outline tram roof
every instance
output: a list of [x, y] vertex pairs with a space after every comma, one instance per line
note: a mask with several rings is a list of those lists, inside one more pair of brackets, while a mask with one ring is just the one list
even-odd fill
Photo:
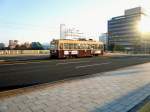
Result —
[[102, 44], [104, 43], [100, 41], [90, 40], [79, 40], [67, 39], [55, 39], [57, 40], [52, 40], [54, 41], [63, 42], [61, 43], [65, 42], [69, 43], [68, 42], [74, 43], [73, 42], [77, 43], [80, 42], [85, 42], [94, 43], [98, 43]]

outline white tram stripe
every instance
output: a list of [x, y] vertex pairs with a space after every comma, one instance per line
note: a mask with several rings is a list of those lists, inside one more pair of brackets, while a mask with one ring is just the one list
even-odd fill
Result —
[[90, 65], [78, 66], [75, 67], [76, 69], [89, 67], [98, 66], [110, 64], [110, 62], [105, 63], [95, 64]]

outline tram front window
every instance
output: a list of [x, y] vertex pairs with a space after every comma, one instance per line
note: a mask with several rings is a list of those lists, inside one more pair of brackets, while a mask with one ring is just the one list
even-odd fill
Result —
[[51, 43], [50, 48], [52, 50], [57, 50], [57, 45], [55, 43]]

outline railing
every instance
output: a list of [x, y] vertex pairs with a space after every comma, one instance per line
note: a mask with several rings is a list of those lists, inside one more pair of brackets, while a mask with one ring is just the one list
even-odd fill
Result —
[[28, 54], [49, 54], [49, 50], [0, 50], [0, 55], [15, 55]]

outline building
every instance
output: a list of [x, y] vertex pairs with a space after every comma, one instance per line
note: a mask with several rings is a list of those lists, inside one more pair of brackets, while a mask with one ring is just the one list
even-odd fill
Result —
[[29, 48], [31, 48], [31, 46], [29, 42], [26, 42], [22, 45], [26, 46], [24, 47], [28, 49]]
[[66, 28], [65, 24], [60, 24], [60, 39], [66, 39], [65, 32], [66, 32]]
[[[121, 48], [125, 50], [138, 51], [142, 51], [144, 48], [143, 43], [145, 40], [145, 35], [141, 29], [145, 28], [145, 25], [141, 26], [143, 25], [141, 24], [144, 20], [144, 18], [148, 18], [148, 17], [145, 10], [144, 9], [140, 7], [136, 7], [131, 9], [125, 10], [125, 12], [123, 16], [114, 17], [110, 20], [108, 22], [108, 39], [109, 49], [112, 50], [116, 47], [114, 46], [118, 46], [123, 47]], [[146, 40], [147, 42], [149, 41], [148, 37], [150, 37], [150, 32], [147, 36]], [[150, 44], [148, 49], [149, 49], [150, 48]]]
[[11, 49], [14, 49], [18, 44], [18, 40], [9, 40], [9, 45], [7, 46]]
[[64, 24], [60, 24], [60, 39], [75, 39], [82, 38], [83, 37], [83, 33], [82, 33], [78, 30], [75, 28], [70, 28], [68, 27]]

